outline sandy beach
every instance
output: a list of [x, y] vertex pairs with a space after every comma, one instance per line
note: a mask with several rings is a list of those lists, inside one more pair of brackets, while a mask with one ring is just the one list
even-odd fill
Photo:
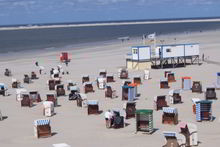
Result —
[[[142, 45], [142, 40], [138, 38], [132, 38], [131, 40], [123, 42], [117, 41], [103, 44], [99, 46], [91, 46], [65, 49], [70, 54], [72, 59], [68, 66], [62, 65], [65, 70], [69, 71], [69, 75], [62, 75], [62, 82], [65, 86], [66, 94], [69, 94], [66, 88], [68, 79], [77, 83], [83, 93], [83, 87], [81, 81], [81, 76], [87, 73], [90, 77], [91, 81], [94, 81], [98, 75], [99, 69], [106, 69], [107, 73], [111, 73], [115, 75], [116, 82], [110, 84], [117, 92], [118, 98], [112, 99], [105, 98], [104, 93], [105, 90], [99, 90], [96, 85], [93, 85], [95, 92], [87, 94], [87, 100], [99, 100], [99, 108], [103, 113], [99, 115], [87, 115], [87, 109], [78, 107], [77, 108], [76, 101], [69, 101], [67, 96], [58, 97], [58, 101], [59, 107], [55, 107], [55, 111], [56, 115], [49, 117], [53, 136], [48, 138], [42, 138], [38, 139], [34, 137], [34, 127], [33, 123], [35, 119], [47, 118], [43, 114], [43, 106], [42, 102], [33, 107], [21, 107], [21, 103], [16, 100], [16, 90], [11, 88], [11, 80], [13, 76], [20, 81], [22, 86], [28, 90], [36, 90], [40, 93], [42, 101], [46, 100], [46, 95], [49, 91], [46, 81], [50, 78], [50, 69], [60, 64], [59, 55], [63, 50], [46, 50], [30, 52], [2, 54], [0, 60], [0, 69], [1, 73], [0, 83], [4, 83], [8, 85], [10, 96], [0, 96], [0, 108], [2, 115], [8, 117], [0, 122], [0, 147], [13, 147], [17, 146], [26, 147], [52, 147], [52, 144], [65, 142], [73, 147], [77, 146], [84, 147], [90, 146], [93, 147], [104, 147], [120, 146], [133, 147], [137, 146], [142, 147], [160, 147], [165, 144], [165, 139], [163, 135], [163, 131], [172, 131], [179, 132], [179, 125], [168, 125], [162, 124], [162, 111], [153, 111], [154, 128], [159, 129], [150, 135], [140, 132], [135, 135], [136, 127], [135, 117], [124, 121], [130, 125], [120, 129], [107, 129], [105, 125], [104, 113], [106, 110], [115, 108], [120, 109], [123, 115], [123, 104], [126, 102], [121, 100], [122, 86], [122, 80], [117, 77], [118, 68], [125, 67], [126, 64], [125, 59], [126, 54], [130, 52], [131, 46]], [[148, 80], [143, 80], [144, 71], [129, 70], [129, 80], [132, 80], [132, 76], [138, 74], [142, 76], [142, 85], [138, 86], [138, 91], [141, 95], [136, 102], [136, 109], [153, 109], [153, 97], [159, 95], [168, 95], [169, 90], [181, 88], [181, 77], [186, 76], [192, 77], [192, 81], [201, 81], [204, 91], [206, 86], [209, 86], [216, 82], [216, 73], [220, 71], [220, 44], [219, 40], [220, 36], [220, 30], [208, 31], [189, 33], [164, 35], [158, 36], [157, 40], [165, 40], [163, 44], [178, 43], [200, 43], [200, 56], [204, 53], [205, 59], [216, 62], [212, 63], [201, 62], [203, 65], [190, 65], [183, 68], [177, 68], [171, 69], [175, 74], [176, 82], [171, 84], [170, 89], [159, 89], [159, 83], [164, 74], [164, 69], [150, 69], [152, 79]], [[183, 103], [174, 105], [167, 102], [170, 107], [178, 108], [179, 122], [190, 122], [196, 124], [198, 128], [199, 147], [206, 147], [208, 146], [217, 147], [220, 140], [218, 140], [220, 132], [219, 126], [220, 120], [219, 101], [220, 95], [220, 91], [216, 90], [218, 99], [213, 101], [212, 107], [213, 116], [216, 118], [211, 122], [207, 121], [197, 122], [195, 114], [192, 111], [192, 103], [191, 98], [197, 97], [205, 100], [204, 94], [191, 93], [193, 91], [183, 91], [181, 94]], [[39, 79], [30, 84], [23, 84], [24, 73], [30, 75], [32, 71], [36, 72]], [[38, 61], [40, 65], [45, 67], [46, 74], [39, 74], [39, 69], [34, 65], [35, 61]], [[13, 75], [12, 77], [3, 76], [5, 68], [11, 69]]]

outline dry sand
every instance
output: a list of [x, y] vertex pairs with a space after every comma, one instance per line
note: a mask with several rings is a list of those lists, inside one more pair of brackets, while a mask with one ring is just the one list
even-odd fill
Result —
[[[41, 52], [37, 51], [33, 53], [27, 52], [14, 54], [12, 53], [1, 55], [0, 64], [1, 75], [0, 82], [8, 84], [10, 96], [5, 97], [0, 96], [0, 108], [3, 115], [8, 118], [0, 122], [0, 147], [13, 147], [17, 146], [26, 147], [52, 147], [52, 144], [64, 142], [74, 147], [79, 146], [85, 147], [88, 146], [99, 147], [104, 146], [108, 147], [117, 146], [123, 146], [158, 147], [164, 145], [165, 139], [162, 134], [163, 131], [172, 131], [179, 132], [179, 127], [174, 125], [165, 125], [161, 123], [162, 111], [154, 111], [154, 127], [159, 129], [151, 135], [147, 135], [141, 132], [135, 133], [135, 118], [124, 121], [131, 124], [122, 129], [105, 129], [104, 113], [97, 115], [87, 115], [87, 109], [77, 107], [75, 101], [69, 101], [68, 96], [58, 97], [58, 103], [62, 106], [54, 108], [57, 115], [50, 117], [52, 131], [55, 135], [48, 138], [38, 139], [34, 137], [33, 125], [34, 119], [46, 118], [43, 115], [43, 109], [42, 102], [31, 108], [21, 107], [19, 102], [16, 101], [15, 94], [15, 89], [11, 89], [11, 77], [5, 77], [4, 72], [5, 68], [11, 69], [13, 76], [22, 82], [22, 86], [29, 90], [39, 90], [42, 100], [46, 100], [46, 93], [49, 92], [46, 82], [50, 77], [48, 72], [52, 67], [56, 67], [59, 63], [59, 53], [62, 51], [51, 51]], [[78, 83], [83, 92], [83, 88], [81, 82], [81, 75], [88, 73], [93, 81], [98, 75], [98, 70], [102, 68], [107, 69], [107, 72], [116, 74], [119, 67], [125, 66], [125, 57], [126, 53], [130, 52], [130, 46], [135, 45], [141, 45], [141, 40], [134, 39], [127, 42], [106, 43], [105, 45], [88, 47], [80, 50], [74, 49], [68, 51], [72, 54], [72, 60], [67, 69], [63, 64], [64, 69], [68, 70], [71, 74], [62, 76], [62, 80], [66, 87], [66, 81], [70, 79]], [[171, 88], [167, 90], [163, 90], [159, 89], [159, 81], [163, 76], [164, 69], [150, 69], [152, 79], [143, 81], [142, 85], [137, 88], [141, 95], [137, 101], [137, 109], [143, 108], [148, 109], [153, 109], [153, 97], [162, 94], [168, 95], [169, 90], [175, 88], [180, 88], [181, 84], [181, 76], [191, 76], [193, 81], [196, 80], [202, 81], [203, 87], [213, 84], [216, 80], [216, 72], [220, 72], [220, 64], [212, 64], [204, 63], [200, 66], [196, 65], [191, 65], [184, 68], [171, 69], [176, 73], [177, 82], [171, 84]], [[183, 104], [178, 104], [174, 105], [167, 103], [172, 107], [178, 108], [179, 116], [179, 120], [185, 122], [190, 122], [195, 123], [198, 127], [199, 147], [205, 147], [210, 146], [217, 147], [220, 142], [219, 137], [220, 132], [219, 125], [220, 121], [219, 100], [213, 101], [213, 115], [217, 118], [212, 122], [196, 122], [195, 116], [192, 112], [192, 105], [191, 98], [196, 97], [204, 99], [204, 94], [196, 94], [189, 91], [183, 91], [182, 96]], [[205, 54], [206, 57], [213, 61], [220, 62], [220, 44], [219, 40], [220, 36], [220, 31], [212, 31], [208, 32], [203, 32], [183, 34], [174, 34], [161, 36], [156, 39], [163, 39], [165, 44], [174, 42], [173, 38], [177, 38], [175, 43], [200, 43], [200, 52]], [[122, 81], [115, 76], [117, 82], [110, 85], [117, 90], [118, 99], [106, 99], [104, 96], [104, 90], [98, 90], [96, 85], [94, 85], [95, 93], [86, 94], [89, 100], [99, 99], [100, 110], [106, 111], [107, 109], [118, 108], [122, 110], [123, 102], [121, 99], [121, 87]], [[23, 84], [23, 78], [24, 74], [29, 74], [34, 70], [40, 78], [31, 84]], [[38, 74], [38, 70], [34, 65], [35, 61], [46, 68], [47, 74], [43, 75]], [[129, 76], [137, 74], [143, 75], [143, 71], [133, 71], [129, 70]], [[220, 97], [220, 91], [217, 91], [217, 97]]]

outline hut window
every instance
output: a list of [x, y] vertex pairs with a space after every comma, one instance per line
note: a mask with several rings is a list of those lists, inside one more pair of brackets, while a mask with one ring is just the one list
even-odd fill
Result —
[[171, 50], [172, 49], [168, 48], [167, 47], [166, 52], [171, 52]]
[[137, 49], [133, 49], [133, 54], [137, 54]]

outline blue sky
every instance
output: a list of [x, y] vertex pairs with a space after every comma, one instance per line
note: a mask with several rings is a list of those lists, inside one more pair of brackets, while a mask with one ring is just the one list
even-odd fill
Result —
[[70, 22], [93, 21], [125, 20], [146, 19], [171, 18], [201, 17], [213, 17], [220, 16], [220, 0], [0, 0], [0, 25], [17, 24], [49, 23], [60, 22]]

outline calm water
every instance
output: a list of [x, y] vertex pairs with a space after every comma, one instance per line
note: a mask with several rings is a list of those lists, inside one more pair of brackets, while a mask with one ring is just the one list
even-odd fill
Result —
[[220, 28], [220, 22], [190, 22], [192, 23], [186, 22], [188, 23], [177, 23], [145, 24], [125, 25], [103, 26], [74, 27], [52, 28], [43, 29], [17, 30], [6, 30], [0, 31], [0, 53], [7, 52], [20, 51], [24, 50], [39, 49], [43, 49], [53, 47], [61, 47], [69, 45], [75, 45], [83, 43], [96, 42], [111, 40], [115, 40], [119, 37], [125, 36], [136, 37], [141, 36], [145, 34], [156, 32], [157, 35], [164, 34], [175, 33], [179, 33], [188, 31], [191, 32], [195, 31], [214, 30]]

